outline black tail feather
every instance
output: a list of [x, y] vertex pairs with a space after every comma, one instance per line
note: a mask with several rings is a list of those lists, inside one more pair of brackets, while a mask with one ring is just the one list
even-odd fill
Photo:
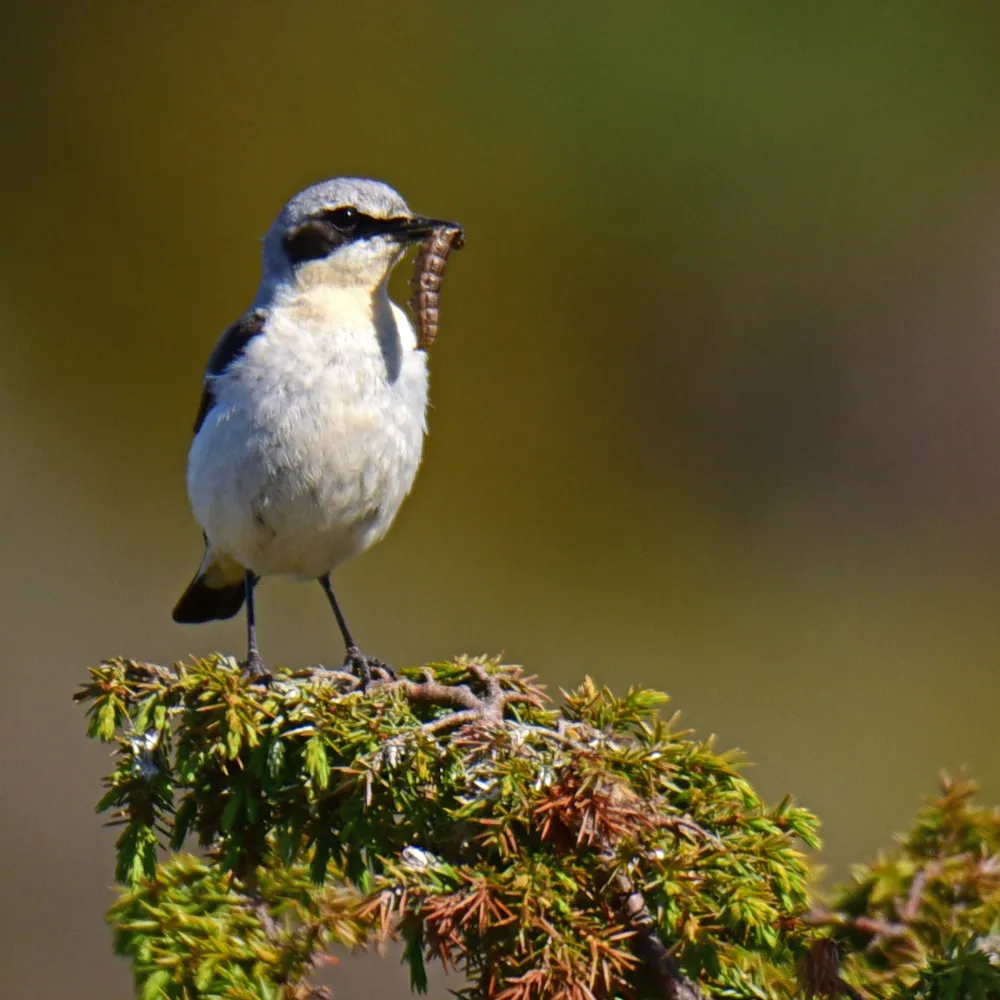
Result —
[[203, 576], [198, 574], [192, 581], [173, 609], [172, 617], [175, 622], [190, 624], [202, 623], [214, 620], [231, 618], [239, 612], [245, 600], [245, 588], [243, 582], [213, 588], [208, 586]]

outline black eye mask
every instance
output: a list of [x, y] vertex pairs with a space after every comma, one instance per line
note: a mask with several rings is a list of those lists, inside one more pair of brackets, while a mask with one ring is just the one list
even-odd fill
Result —
[[380, 219], [367, 215], [352, 207], [342, 207], [322, 211], [308, 218], [293, 228], [284, 236], [282, 244], [287, 257], [292, 264], [324, 258], [343, 245], [369, 239], [379, 235], [385, 235], [408, 241], [414, 220], [404, 217]]

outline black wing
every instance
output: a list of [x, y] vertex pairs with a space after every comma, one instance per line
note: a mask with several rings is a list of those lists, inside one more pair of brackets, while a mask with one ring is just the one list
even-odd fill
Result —
[[241, 356], [250, 340], [261, 333], [266, 322], [267, 314], [265, 310], [258, 309], [248, 312], [222, 334], [210, 355], [206, 369], [201, 400], [194, 426], [194, 434], [197, 434], [215, 402], [215, 398], [212, 386], [214, 378], [224, 372], [234, 360]]

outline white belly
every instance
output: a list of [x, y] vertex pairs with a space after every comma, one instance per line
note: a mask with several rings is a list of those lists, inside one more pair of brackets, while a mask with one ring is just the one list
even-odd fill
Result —
[[266, 334], [249, 345], [245, 356], [216, 382], [217, 402], [191, 446], [187, 487], [194, 512], [213, 546], [260, 575], [286, 574], [305, 579], [319, 577], [384, 536], [413, 483], [421, 456], [427, 395], [426, 355], [403, 346], [394, 371], [387, 372], [385, 358], [362, 341], [359, 351], [353, 339], [337, 342], [333, 357], [326, 348], [316, 357], [313, 342], [306, 345]]

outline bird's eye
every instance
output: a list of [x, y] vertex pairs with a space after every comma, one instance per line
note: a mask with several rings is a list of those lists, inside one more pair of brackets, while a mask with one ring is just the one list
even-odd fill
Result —
[[354, 231], [358, 226], [360, 219], [360, 213], [354, 207], [342, 207], [324, 213], [324, 218], [328, 221], [338, 230], [346, 233]]

